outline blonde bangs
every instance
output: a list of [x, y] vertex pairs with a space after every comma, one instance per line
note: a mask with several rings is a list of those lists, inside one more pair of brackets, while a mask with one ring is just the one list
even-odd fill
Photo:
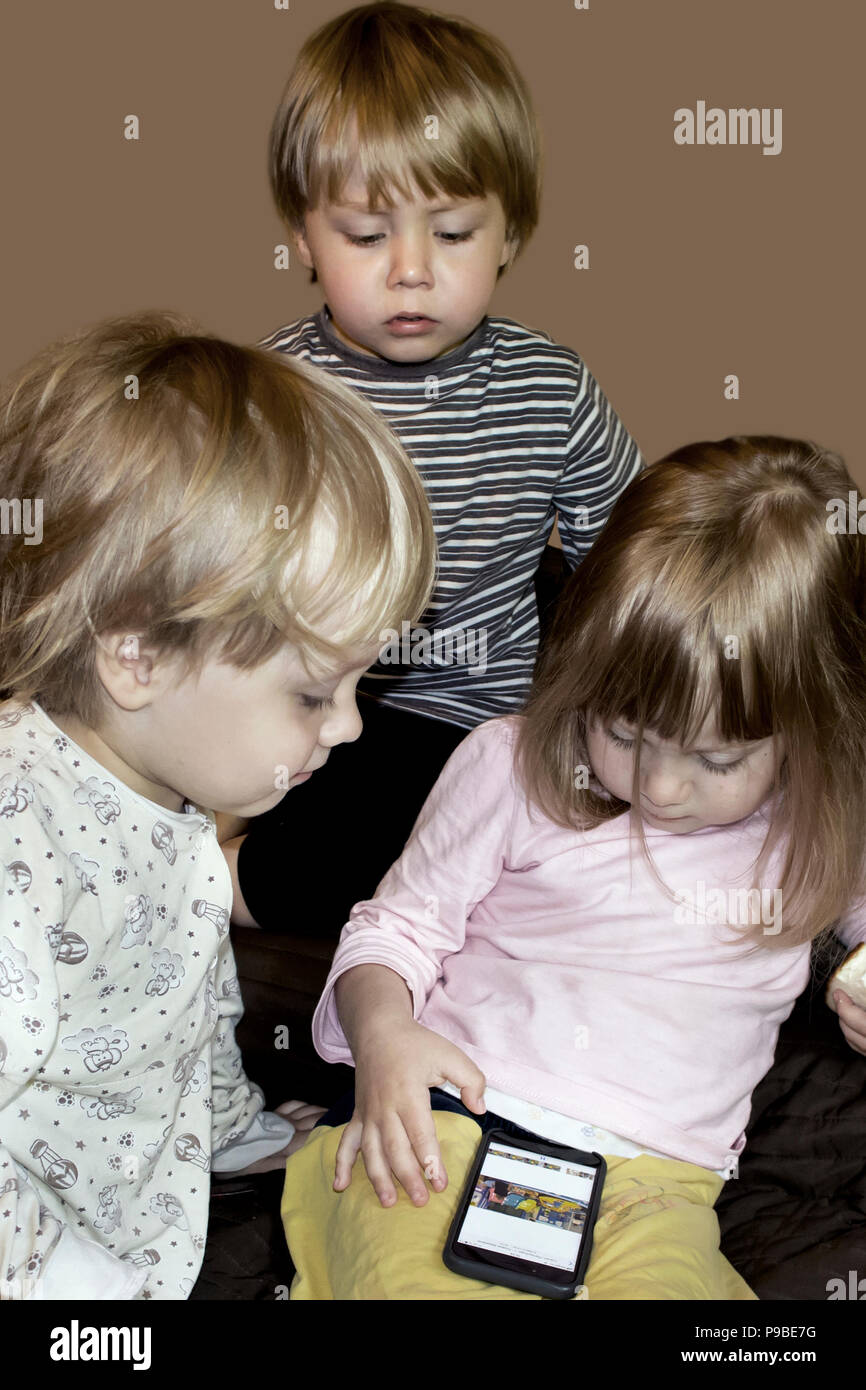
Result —
[[[371, 647], [385, 628], [421, 615], [435, 574], [435, 537], [422, 482], [396, 436], [373, 408], [341, 381], [300, 361], [191, 334], [187, 322], [160, 314], [105, 324], [51, 349], [22, 372], [7, 393], [0, 435], [0, 481], [7, 491], [45, 499], [43, 544], [30, 547], [18, 536], [3, 537], [0, 688], [95, 724], [103, 699], [92, 656], [101, 633], [140, 630], [159, 651], [178, 655], [192, 672], [214, 654], [243, 669], [257, 666], [288, 640], [305, 653], [330, 661], [353, 646]], [[135, 379], [138, 396], [125, 399], [122, 383]]]
[[427, 605], [435, 576], [435, 538], [423, 485], [413, 466], [406, 470], [402, 446], [379, 415], [365, 421], [365, 429], [358, 429], [357, 396], [335, 378], [328, 378], [333, 391], [328, 410], [308, 419], [309, 444], [314, 456], [323, 459], [345, 458], [345, 467], [322, 469], [313, 526], [301, 515], [289, 532], [277, 530], [257, 538], [267, 552], [258, 556], [244, 580], [255, 611], [233, 633], [224, 655], [239, 665], [255, 664], [272, 653], [280, 639], [288, 640], [311, 658], [330, 663], [351, 651], [380, 644], [385, 630], [418, 617]]

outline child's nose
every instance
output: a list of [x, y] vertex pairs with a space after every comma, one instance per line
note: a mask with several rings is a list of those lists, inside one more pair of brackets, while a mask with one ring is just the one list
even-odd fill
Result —
[[391, 242], [391, 262], [389, 278], [389, 285], [394, 286], [401, 284], [413, 286], [432, 283], [432, 272], [429, 253], [430, 245], [425, 234], [412, 232], [395, 235]]
[[330, 747], [346, 742], [355, 742], [361, 733], [363, 725], [355, 699], [351, 698], [344, 703], [339, 704], [329, 711], [320, 728], [318, 741], [320, 745]]
[[690, 782], [676, 766], [653, 762], [647, 767], [642, 766], [641, 773], [642, 788], [645, 796], [652, 805], [660, 810], [681, 805], [689, 798]]

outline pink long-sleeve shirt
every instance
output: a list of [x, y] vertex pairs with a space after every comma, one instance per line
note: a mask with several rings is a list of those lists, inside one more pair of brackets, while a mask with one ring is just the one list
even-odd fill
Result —
[[[404, 979], [411, 992], [415, 1019], [460, 1047], [484, 1072], [490, 1087], [567, 1116], [580, 1117], [669, 1156], [719, 1170], [733, 1163], [742, 1149], [752, 1090], [771, 1067], [778, 1031], [809, 979], [809, 946], [786, 949], [743, 946], [747, 908], [735, 892], [752, 887], [751, 871], [768, 824], [762, 810], [734, 826], [707, 828], [681, 836], [645, 825], [646, 839], [662, 878], [677, 900], [666, 895], [630, 834], [628, 813], [585, 832], [563, 829], [528, 807], [512, 761], [520, 717], [489, 720], [472, 732], [453, 753], [421, 812], [405, 851], [380, 884], [375, 898], [354, 906], [312, 1023], [315, 1048], [328, 1062], [353, 1062], [336, 1010], [334, 983], [347, 969], [372, 962], [389, 967]], [[772, 879], [765, 876], [762, 922], [772, 937], [779, 931]], [[848, 945], [866, 939], [866, 914], [857, 913], [838, 931]]]

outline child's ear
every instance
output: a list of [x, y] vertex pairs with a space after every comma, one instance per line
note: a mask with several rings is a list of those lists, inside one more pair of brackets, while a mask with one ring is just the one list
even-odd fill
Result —
[[157, 666], [157, 650], [146, 645], [143, 633], [117, 631], [102, 633], [98, 639], [95, 660], [97, 673], [108, 694], [122, 709], [130, 711], [141, 709], [152, 703], [161, 683], [162, 665]]
[[301, 262], [307, 269], [314, 270], [315, 268], [312, 254], [306, 239], [305, 228], [302, 226], [301, 228], [292, 230], [291, 235], [298, 256]]
[[506, 241], [503, 250], [499, 265], [501, 269], [508, 269], [517, 255], [519, 248], [519, 243], [516, 239], [511, 241]]

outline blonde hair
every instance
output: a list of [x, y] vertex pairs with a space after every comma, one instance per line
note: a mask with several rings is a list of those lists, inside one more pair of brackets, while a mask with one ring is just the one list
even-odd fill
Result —
[[734, 743], [782, 736], [785, 748], [767, 837], [755, 867], [759, 876], [777, 844], [785, 846], [780, 883], [787, 924], [777, 936], [762, 935], [763, 945], [785, 947], [809, 941], [840, 918], [864, 887], [866, 807], [866, 537], [831, 533], [828, 506], [855, 487], [841, 457], [801, 441], [770, 437], [741, 437], [683, 447], [645, 470], [621, 495], [593, 549], [567, 584], [534, 684], [519, 741], [518, 760], [528, 797], [559, 825], [587, 829], [629, 809], [593, 787], [575, 789], [575, 768], [587, 764], [587, 719], [623, 719], [635, 727], [636, 756], [632, 818], [645, 851], [638, 801], [640, 741], [645, 728], [687, 745], [708, 718], [714, 718], [721, 739]]
[[397, 438], [380, 415], [339, 379], [297, 360], [222, 341], [169, 314], [152, 314], [104, 323], [46, 349], [14, 378], [0, 396], [0, 495], [42, 500], [42, 543], [32, 544], [22, 535], [0, 536], [0, 697], [35, 698], [55, 713], [71, 712], [93, 726], [104, 695], [94, 663], [94, 638], [116, 630], [143, 631], [161, 653], [180, 654], [185, 668], [195, 672], [213, 654], [241, 669], [254, 669], [290, 641], [306, 661], [323, 663], [379, 640], [382, 631], [422, 613], [434, 578], [435, 539], [423, 485]]
[[[541, 188], [541, 140], [528, 89], [503, 44], [468, 22], [399, 3], [378, 3], [353, 9], [323, 26], [303, 44], [270, 131], [270, 171], [272, 191], [280, 213], [292, 230], [301, 230], [306, 210], [338, 199], [357, 161], [372, 204], [393, 207], [392, 190], [410, 199], [413, 182], [428, 199], [440, 193], [456, 198], [478, 198], [495, 192], [504, 207], [507, 239], [514, 243], [513, 262], [537, 226]], [[437, 139], [427, 138], [429, 117], [438, 121]]]

